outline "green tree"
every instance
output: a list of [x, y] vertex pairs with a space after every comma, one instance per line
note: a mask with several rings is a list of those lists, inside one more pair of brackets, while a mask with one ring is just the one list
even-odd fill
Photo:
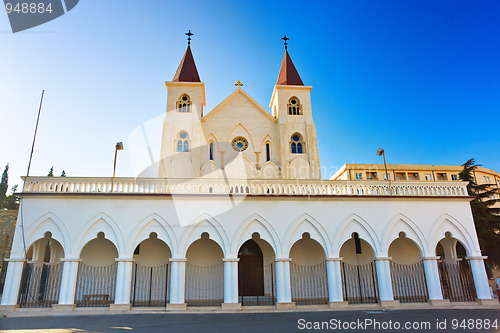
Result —
[[6, 208], [8, 209], [15, 210], [19, 209], [19, 199], [16, 195], [15, 197], [15, 193], [17, 190], [18, 186], [17, 184], [13, 186], [11, 191], [11, 195], [7, 196], [5, 200], [4, 206], [1, 208]]
[[498, 188], [495, 184], [477, 184], [474, 173], [478, 166], [473, 158], [462, 165], [463, 169], [459, 174], [460, 180], [468, 182], [467, 189], [469, 195], [474, 198], [471, 202], [471, 208], [477, 233], [483, 254], [488, 256], [491, 261], [500, 262], [500, 208], [494, 207], [495, 204], [500, 202], [496, 197], [500, 192]]
[[6, 194], [8, 187], [8, 174], [9, 164], [7, 163], [3, 172], [2, 175], [0, 183], [0, 206], [2, 209], [6, 198]]
[[66, 174], [64, 170], [63, 170], [60, 177], [66, 177]]
[[54, 177], [54, 167], [52, 166], [49, 171], [48, 175], [46, 176], [50, 177]]

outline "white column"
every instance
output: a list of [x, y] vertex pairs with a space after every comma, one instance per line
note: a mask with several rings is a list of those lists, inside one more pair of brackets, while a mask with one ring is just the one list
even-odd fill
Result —
[[437, 261], [440, 257], [422, 257], [423, 261], [427, 287], [429, 296], [429, 300], [443, 300], [443, 296], [442, 292], [440, 279]]
[[224, 304], [233, 303], [239, 303], [238, 296], [238, 264], [239, 258], [224, 258]]
[[2, 305], [16, 305], [17, 303], [20, 285], [23, 270], [24, 258], [10, 258], [8, 259], [4, 259], [10, 263], [8, 263], [6, 276], [1, 304]]
[[378, 258], [374, 258], [375, 262], [377, 275], [377, 279], [379, 290], [380, 301], [393, 301], [394, 299], [393, 295], [392, 282], [390, 270], [390, 260], [393, 258], [387, 257], [380, 257]]
[[491, 299], [490, 289], [486, 272], [484, 264], [484, 260], [488, 257], [484, 256], [475, 256], [465, 258], [469, 260], [478, 299]]
[[170, 258], [171, 271], [170, 292], [170, 304], [185, 304], [185, 278], [186, 258]]
[[61, 280], [61, 284], [58, 305], [72, 305], [75, 303], [75, 299], [76, 287], [78, 271], [79, 263], [82, 260], [78, 258], [64, 258], [60, 260], [63, 262], [63, 271]]
[[117, 263], [117, 272], [116, 285], [115, 300], [114, 304], [130, 304], [131, 283], [133, 263], [134, 259], [132, 258], [116, 258]]
[[341, 273], [341, 262], [343, 258], [327, 258], [326, 261], [327, 276], [328, 282], [329, 302], [343, 302], [342, 280]]
[[290, 264], [291, 258], [275, 258], [276, 266], [276, 281], [277, 299], [277, 303], [291, 303], [291, 295], [290, 272]]

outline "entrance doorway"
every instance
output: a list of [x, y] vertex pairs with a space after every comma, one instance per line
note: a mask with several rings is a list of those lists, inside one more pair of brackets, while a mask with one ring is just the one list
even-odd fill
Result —
[[238, 254], [239, 259], [238, 270], [238, 276], [239, 296], [264, 296], [264, 277], [263, 254], [259, 246], [253, 239], [247, 241], [242, 245]]

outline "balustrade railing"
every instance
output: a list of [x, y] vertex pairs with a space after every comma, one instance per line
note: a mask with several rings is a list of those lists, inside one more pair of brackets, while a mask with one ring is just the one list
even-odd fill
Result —
[[48, 177], [29, 177], [25, 179], [24, 193], [56, 193], [60, 194], [71, 193], [135, 194], [208, 195], [254, 195], [271, 196], [275, 195], [286, 196], [302, 195], [311, 196], [434, 196], [464, 197], [468, 196], [466, 183], [460, 182], [410, 182], [392, 182], [390, 186], [387, 182], [379, 181], [356, 182], [350, 181], [311, 180], [242, 180], [208, 179], [171, 179], [149, 178], [92, 178]]

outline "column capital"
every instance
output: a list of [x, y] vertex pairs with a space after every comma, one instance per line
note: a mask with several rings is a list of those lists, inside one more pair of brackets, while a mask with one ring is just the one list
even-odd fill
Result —
[[116, 262], [134, 262], [135, 259], [133, 258], [115, 258]]
[[4, 258], [5, 261], [12, 262], [24, 262], [25, 260], [25, 258]]
[[467, 256], [469, 257], [465, 257], [465, 259], [470, 260], [485, 260], [489, 257], [487, 256]]
[[290, 262], [293, 260], [290, 258], [275, 258], [275, 262]]
[[425, 256], [421, 257], [421, 260], [440, 260], [441, 257], [439, 256], [430, 256], [424, 257]]
[[169, 262], [187, 262], [187, 258], [171, 258], [170, 257]]
[[392, 257], [374, 257], [373, 260], [376, 261], [388, 261], [392, 260]]
[[339, 257], [335, 258], [325, 258], [325, 261], [342, 261], [343, 259], [343, 257]]
[[83, 260], [80, 258], [61, 258], [60, 261], [63, 262], [80, 262]]
[[238, 258], [223, 258], [223, 262], [237, 262], [241, 259]]

